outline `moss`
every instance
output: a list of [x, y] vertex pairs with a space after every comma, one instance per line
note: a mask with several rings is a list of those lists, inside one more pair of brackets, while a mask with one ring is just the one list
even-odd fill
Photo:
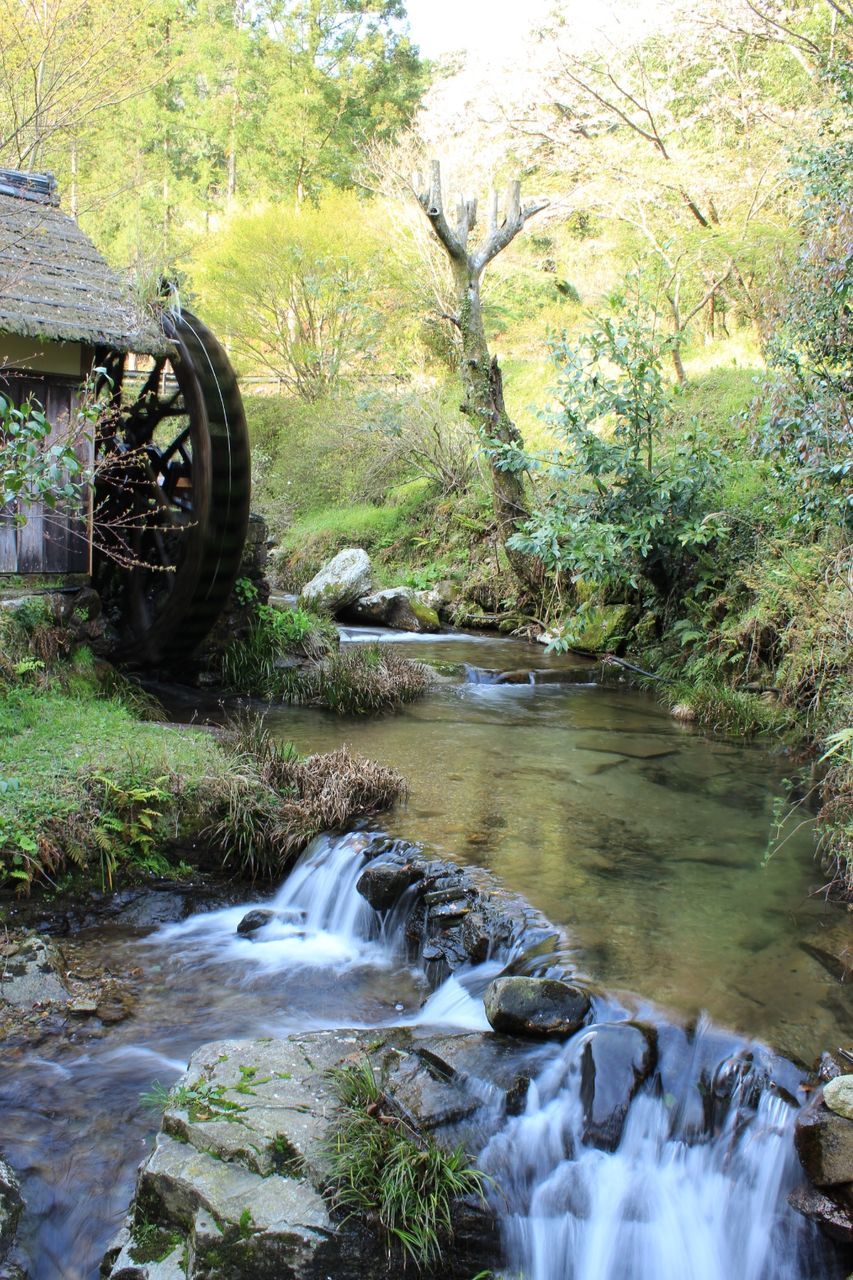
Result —
[[161, 1262], [185, 1242], [182, 1233], [147, 1222], [133, 1225], [132, 1232], [132, 1242], [129, 1252], [133, 1261], [140, 1264]]
[[429, 631], [436, 631], [440, 630], [440, 620], [436, 611], [421, 601], [414, 598], [409, 601], [409, 607], [423, 629]]
[[618, 648], [629, 634], [635, 611], [628, 605], [613, 604], [609, 605], [590, 605], [570, 619], [566, 627], [566, 639], [570, 647], [593, 653], [602, 653]]

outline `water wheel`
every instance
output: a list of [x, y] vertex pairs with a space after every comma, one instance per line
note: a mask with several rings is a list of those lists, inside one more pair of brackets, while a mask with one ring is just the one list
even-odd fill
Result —
[[187, 659], [207, 635], [226, 604], [238, 573], [249, 519], [250, 473], [248, 434], [236, 377], [224, 350], [209, 329], [191, 313], [165, 314], [161, 323], [172, 349], [140, 375], [131, 370], [128, 355], [109, 351], [98, 352], [98, 363], [106, 372], [99, 385], [104, 406], [97, 429], [94, 498], [95, 545], [94, 580], [119, 635], [119, 657], [158, 665]]

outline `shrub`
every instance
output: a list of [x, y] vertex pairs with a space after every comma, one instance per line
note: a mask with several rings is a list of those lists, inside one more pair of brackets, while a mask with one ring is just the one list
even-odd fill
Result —
[[225, 687], [244, 694], [271, 700], [288, 699], [296, 688], [296, 673], [287, 660], [295, 655], [315, 657], [327, 651], [337, 639], [337, 633], [330, 622], [301, 609], [281, 609], [266, 605], [256, 606], [247, 634], [230, 642], [219, 656], [219, 677]]
[[300, 675], [296, 694], [300, 701], [319, 703], [340, 714], [349, 715], [373, 714], [393, 709], [422, 697], [430, 688], [432, 680], [428, 667], [404, 657], [392, 649], [377, 645], [356, 645], [328, 656], [317, 667]]
[[354, 820], [387, 809], [406, 793], [406, 781], [395, 771], [350, 753], [345, 746], [333, 752], [300, 759], [290, 744], [277, 743], [259, 723], [233, 728], [227, 740], [231, 764], [225, 776], [217, 816], [204, 833], [221, 852], [224, 866], [234, 862], [242, 873], [254, 879], [278, 876], [318, 833], [343, 828]]
[[693, 428], [674, 441], [663, 438], [673, 416], [674, 392], [663, 379], [662, 360], [669, 345], [638, 315], [627, 313], [599, 318], [596, 328], [574, 346], [565, 337], [552, 343], [551, 351], [560, 373], [557, 392], [560, 407], [550, 419], [561, 445], [550, 457], [534, 456], [512, 449], [497, 450], [497, 466], [510, 470], [533, 469], [544, 476], [538, 509], [520, 532], [509, 539], [512, 546], [539, 558], [554, 576], [564, 572], [574, 579], [608, 584], [614, 594], [637, 591], [644, 580], [661, 600], [666, 600], [700, 550], [722, 534], [723, 525], [709, 508], [723, 458], [703, 432]]

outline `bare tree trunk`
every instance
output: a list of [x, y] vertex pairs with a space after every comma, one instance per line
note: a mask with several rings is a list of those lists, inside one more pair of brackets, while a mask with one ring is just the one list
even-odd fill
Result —
[[[477, 201], [463, 199], [458, 205], [456, 226], [452, 229], [445, 215], [439, 163], [432, 162], [430, 189], [417, 197], [452, 266], [457, 314], [449, 317], [459, 330], [462, 346], [462, 378], [465, 395], [463, 410], [483, 437], [494, 445], [522, 449], [522, 436], [506, 410], [500, 364], [489, 352], [482, 316], [480, 285], [486, 267], [521, 231], [526, 221], [545, 207], [545, 202], [521, 208], [519, 182], [511, 184], [504, 219], [499, 225], [497, 194], [491, 196], [488, 232], [476, 250], [468, 250], [468, 238], [477, 221]], [[525, 586], [537, 592], [544, 582], [541, 562], [508, 546], [507, 541], [529, 515], [522, 471], [502, 470], [489, 452], [494, 512], [507, 558], [516, 577]]]
[[[505, 405], [502, 375], [497, 358], [490, 355], [483, 323], [480, 294], [480, 274], [466, 270], [456, 270], [454, 274], [456, 286], [457, 315], [463, 354], [461, 369], [465, 396], [463, 410], [486, 440], [523, 449], [523, 441], [517, 426], [510, 418]], [[527, 556], [507, 546], [507, 541], [529, 514], [522, 472], [501, 470], [492, 461], [490, 465], [494, 513], [501, 541], [513, 572], [527, 586], [541, 586], [541, 569]]]

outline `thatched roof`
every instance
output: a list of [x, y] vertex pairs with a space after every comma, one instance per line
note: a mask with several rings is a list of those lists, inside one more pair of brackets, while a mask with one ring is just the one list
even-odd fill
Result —
[[170, 349], [155, 320], [142, 314], [126, 284], [108, 265], [73, 219], [58, 207], [55, 184], [49, 175], [27, 175], [0, 169], [0, 331], [27, 337], [72, 341], [155, 355]]

